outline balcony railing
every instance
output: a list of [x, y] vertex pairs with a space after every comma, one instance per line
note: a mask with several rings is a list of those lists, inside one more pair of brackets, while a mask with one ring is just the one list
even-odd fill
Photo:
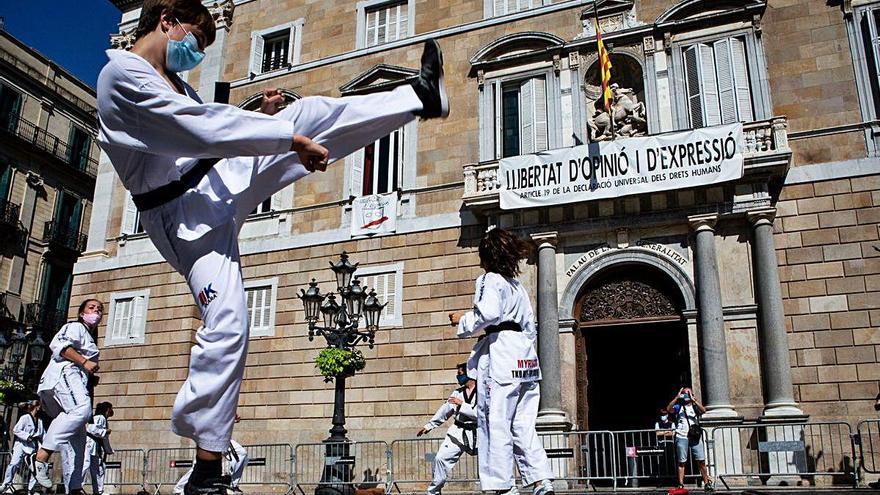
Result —
[[30, 303], [25, 306], [25, 322], [27, 325], [39, 328], [52, 330], [57, 329], [67, 321], [67, 311], [57, 309], [54, 304], [44, 303]]
[[59, 247], [80, 255], [85, 250], [88, 238], [88, 236], [55, 221], [50, 221], [45, 223], [44, 234], [43, 239], [51, 245], [49, 246]]
[[18, 227], [19, 217], [20, 219], [20, 206], [16, 204], [6, 201], [0, 201], [0, 228], [6, 229], [10, 226]]
[[[788, 142], [786, 117], [775, 117], [771, 119], [743, 124], [744, 144], [744, 173], [780, 171], [783, 175], [790, 162], [791, 152]], [[498, 159], [474, 164], [467, 164], [464, 168], [464, 188], [463, 201], [469, 208], [497, 208], [499, 204], [499, 195], [501, 184], [498, 175]]]
[[84, 173], [94, 179], [97, 175], [98, 161], [90, 155], [77, 152], [66, 143], [53, 134], [18, 115], [10, 115], [6, 121], [0, 122], [0, 132], [11, 134], [52, 155], [74, 169]]
[[20, 217], [20, 206], [16, 204], [5, 201], [0, 201], [0, 253], [7, 255], [16, 255], [23, 256], [27, 246], [28, 233], [19, 219]]

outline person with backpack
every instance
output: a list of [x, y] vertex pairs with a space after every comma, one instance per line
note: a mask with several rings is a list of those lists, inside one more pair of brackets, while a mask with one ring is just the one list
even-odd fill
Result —
[[[28, 456], [32, 455], [37, 448], [44, 433], [43, 423], [38, 416], [40, 405], [39, 401], [35, 400], [20, 404], [20, 408], [26, 413], [21, 415], [13, 430], [15, 441], [11, 456], [2, 485], [0, 485], [0, 494], [14, 494], [13, 482], [14, 476]], [[28, 485], [28, 494], [33, 493], [36, 485], [36, 480], [33, 476], [29, 476]]]
[[682, 387], [667, 407], [675, 419], [675, 447], [678, 466], [678, 489], [684, 488], [685, 467], [690, 453], [698, 465], [704, 484], [704, 488], [706, 492], [714, 491], [714, 483], [708, 475], [702, 427], [699, 422], [699, 418], [707, 409], [698, 401], [689, 387]]

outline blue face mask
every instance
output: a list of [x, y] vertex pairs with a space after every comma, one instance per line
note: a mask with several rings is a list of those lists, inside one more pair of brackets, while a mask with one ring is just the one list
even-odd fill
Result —
[[169, 38], [166, 51], [166, 68], [173, 72], [182, 72], [194, 69], [203, 59], [205, 55], [198, 47], [198, 42], [194, 34], [188, 31], [182, 40], [178, 41]]
[[456, 377], [459, 384], [463, 386], [464, 385], [466, 385], [469, 379], [468, 375], [464, 374], [458, 374]]

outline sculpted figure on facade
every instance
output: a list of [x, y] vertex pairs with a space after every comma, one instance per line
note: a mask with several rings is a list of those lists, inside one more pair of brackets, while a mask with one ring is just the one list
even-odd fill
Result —
[[644, 103], [639, 101], [633, 89], [620, 87], [616, 83], [611, 85], [612, 97], [610, 112], [604, 110], [601, 97], [594, 104], [594, 113], [588, 120], [593, 142], [609, 140], [614, 136], [619, 137], [631, 137], [647, 135], [647, 122], [646, 111]]

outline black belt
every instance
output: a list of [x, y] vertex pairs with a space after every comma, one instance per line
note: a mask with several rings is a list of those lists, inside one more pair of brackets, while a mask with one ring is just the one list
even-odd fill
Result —
[[154, 190], [139, 194], [133, 194], [132, 199], [139, 211], [143, 212], [163, 205], [181, 196], [188, 190], [197, 186], [198, 184], [220, 159], [218, 158], [210, 158], [208, 159], [200, 159], [195, 166], [183, 174], [179, 180], [173, 181]]
[[476, 431], [477, 427], [477, 423], [475, 422], [464, 422], [456, 419], [454, 422], [454, 425], [464, 430], [471, 431]]
[[489, 326], [485, 329], [485, 334], [497, 333], [501, 331], [509, 331], [522, 332], [523, 330], [520, 324], [516, 322], [512, 321], [505, 321], [497, 325], [493, 325]]

